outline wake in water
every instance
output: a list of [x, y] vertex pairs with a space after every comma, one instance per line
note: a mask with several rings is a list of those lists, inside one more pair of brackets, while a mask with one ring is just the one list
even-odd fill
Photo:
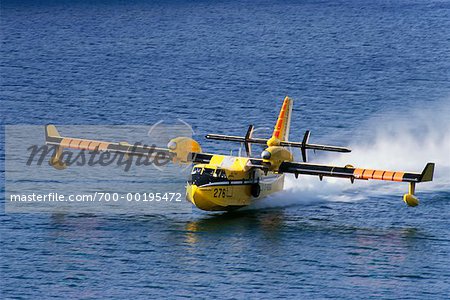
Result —
[[[359, 127], [353, 136], [361, 136], [365, 138], [349, 142], [352, 153], [327, 155], [318, 160], [314, 160], [314, 155], [310, 155], [311, 162], [343, 166], [350, 164], [356, 167], [402, 171], [421, 172], [428, 161], [436, 163], [433, 182], [419, 183], [415, 189], [420, 200], [422, 192], [427, 193], [433, 191], [450, 191], [450, 129], [450, 103], [447, 101], [424, 108], [420, 107], [399, 113], [389, 113], [371, 120]], [[252, 208], [260, 208], [310, 204], [325, 201], [359, 201], [375, 195], [394, 195], [400, 199], [408, 188], [407, 183], [357, 180], [352, 185], [349, 180], [336, 178], [324, 178], [322, 182], [316, 176], [301, 176], [297, 179], [291, 175], [286, 175], [285, 191], [275, 194], [255, 204]]]

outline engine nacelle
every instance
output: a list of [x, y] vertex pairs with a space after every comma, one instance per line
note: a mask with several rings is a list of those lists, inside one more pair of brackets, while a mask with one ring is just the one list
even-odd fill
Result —
[[189, 154], [193, 152], [199, 153], [203, 152], [198, 142], [191, 138], [187, 137], [178, 137], [169, 141], [167, 146], [170, 152], [177, 154], [173, 159], [174, 162], [179, 163], [189, 163]]
[[269, 170], [273, 171], [278, 169], [281, 163], [285, 161], [291, 162], [294, 159], [292, 153], [285, 148], [284, 147], [276, 146], [271, 146], [267, 148], [261, 153], [261, 159], [262, 157], [264, 163], [268, 165], [269, 165]]

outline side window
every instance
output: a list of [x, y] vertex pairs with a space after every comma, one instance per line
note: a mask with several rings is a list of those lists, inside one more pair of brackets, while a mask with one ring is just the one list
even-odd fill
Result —
[[219, 170], [218, 173], [218, 177], [222, 179], [226, 179], [226, 177], [227, 179], [226, 174], [224, 170]]

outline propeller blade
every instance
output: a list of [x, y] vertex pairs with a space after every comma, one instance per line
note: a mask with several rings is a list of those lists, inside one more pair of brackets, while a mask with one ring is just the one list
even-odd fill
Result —
[[306, 146], [308, 143], [310, 135], [310, 131], [308, 130], [306, 130], [303, 139], [301, 149], [301, 151], [303, 162], [307, 162], [307, 157]]
[[251, 143], [248, 141], [252, 139], [253, 129], [254, 131], [254, 127], [253, 125], [249, 125], [247, 132], [245, 136], [245, 140], [244, 143], [247, 156], [247, 157], [251, 157]]

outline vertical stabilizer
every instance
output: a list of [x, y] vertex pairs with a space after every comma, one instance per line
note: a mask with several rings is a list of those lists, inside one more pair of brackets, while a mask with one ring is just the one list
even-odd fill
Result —
[[289, 133], [291, 117], [293, 102], [293, 100], [287, 96], [285, 98], [278, 117], [271, 139], [273, 142], [278, 141], [288, 141], [289, 137]]

